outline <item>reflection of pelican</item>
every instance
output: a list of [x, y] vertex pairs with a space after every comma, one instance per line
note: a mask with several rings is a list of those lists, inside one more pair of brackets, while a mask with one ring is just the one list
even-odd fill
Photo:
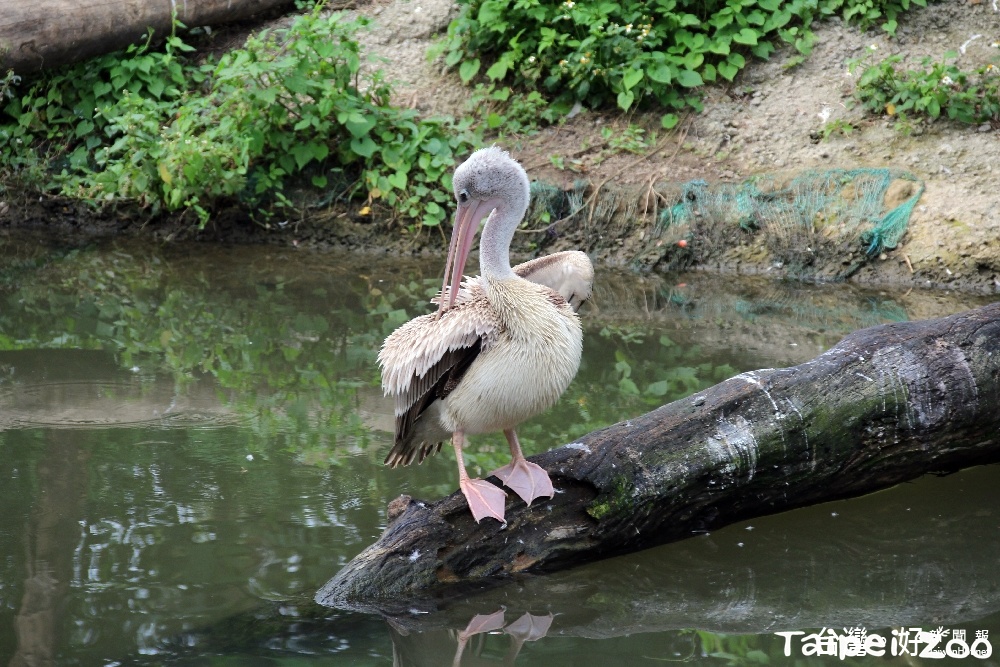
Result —
[[[505, 492], [488, 481], [468, 478], [461, 453], [466, 434], [503, 431], [511, 447], [512, 463], [492, 473], [530, 504], [535, 498], [554, 494], [547, 472], [523, 457], [514, 427], [552, 405], [571, 382], [580, 364], [582, 333], [575, 309], [590, 296], [594, 268], [585, 254], [574, 251], [558, 253], [510, 268], [509, 243], [530, 202], [527, 174], [504, 150], [494, 147], [478, 151], [456, 170], [453, 180], [458, 206], [438, 312], [408, 321], [387, 338], [379, 355], [384, 391], [396, 397], [395, 443], [385, 462], [393, 466], [408, 463], [440, 450], [441, 442], [451, 435], [458, 462], [461, 488], [477, 521], [488, 515], [503, 521]], [[459, 285], [479, 224], [489, 214], [480, 245], [481, 277]]]
[[511, 643], [504, 660], [504, 665], [513, 665], [524, 643], [528, 641], [536, 641], [546, 636], [554, 618], [551, 614], [543, 616], [537, 616], [527, 612], [515, 621], [505, 626], [504, 610], [502, 608], [496, 612], [488, 615], [476, 615], [468, 624], [466, 628], [457, 634], [457, 646], [452, 666], [460, 667], [464, 651], [469, 640], [475, 635], [493, 633], [502, 629], [504, 633], [511, 637]]

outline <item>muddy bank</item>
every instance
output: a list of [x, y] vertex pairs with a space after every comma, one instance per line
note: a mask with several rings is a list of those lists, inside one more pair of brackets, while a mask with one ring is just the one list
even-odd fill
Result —
[[[566, 249], [583, 249], [601, 264], [648, 272], [702, 271], [721, 274], [755, 275], [818, 282], [854, 282], [859, 284], [948, 289], [992, 294], [1000, 292], [1000, 247], [987, 226], [953, 226], [948, 236], [930, 226], [915, 224], [916, 214], [898, 247], [869, 255], [862, 243], [829, 240], [820, 229], [788, 235], [765, 227], [747, 231], [735, 221], [720, 221], [697, 210], [691, 224], [664, 224], [664, 210], [685, 203], [684, 183], [658, 182], [644, 185], [610, 182], [583, 186], [579, 180], [576, 188], [561, 192], [549, 183], [547, 189], [577, 203], [563, 203], [564, 216], [546, 224], [539, 219], [544, 207], [539, 205], [513, 240], [512, 254], [524, 258]], [[73, 246], [108, 238], [144, 239], [157, 243], [196, 241], [232, 244], [266, 244], [319, 251], [336, 250], [403, 256], [442, 256], [447, 245], [446, 229], [424, 229], [414, 235], [397, 222], [357, 214], [355, 207], [302, 210], [298, 219], [253, 220], [244, 209], [234, 208], [219, 213], [200, 231], [188, 216], [153, 216], [129, 204], [95, 207], [71, 199], [24, 197], [0, 217], [0, 234], [8, 235], [23, 231], [45, 234]], [[936, 261], [929, 271], [919, 264], [922, 258], [911, 249], [930, 245]], [[943, 237], [961, 246], [945, 248]]]
[[[967, 41], [986, 25], [1000, 25], [1000, 15], [987, 3], [964, 5], [943, 2], [905, 16], [894, 41], [879, 33], [864, 34], [835, 20], [815, 27], [819, 43], [804, 64], [789, 68], [790, 52], [779, 52], [768, 62], [753, 62], [730, 86], [707, 89], [704, 113], [688, 115], [674, 132], [651, 139], [644, 155], [610, 150], [607, 138], [630, 126], [645, 127], [649, 139], [660, 113], [622, 118], [614, 114], [587, 112], [530, 136], [508, 136], [502, 141], [551, 192], [562, 190], [570, 204], [543, 224], [539, 214], [516, 235], [512, 251], [521, 257], [571, 248], [584, 248], [601, 263], [655, 271], [682, 269], [827, 281], [844, 280], [865, 284], [955, 289], [1000, 294], [1000, 189], [995, 186], [1000, 144], [995, 126], [970, 127], [943, 121], [918, 126], [907, 135], [893, 128], [893, 120], [869, 117], [850, 103], [855, 77], [847, 75], [847, 63], [868, 53], [903, 55], [908, 67], [967, 44], [958, 64], [969, 69], [1000, 56], [991, 45], [997, 34]], [[151, 216], [130, 204], [96, 207], [75, 201], [18, 192], [9, 185], [0, 208], [0, 229], [36, 229], [74, 243], [110, 236], [138, 237], [161, 243], [189, 239], [230, 243], [264, 243], [315, 249], [343, 248], [361, 252], [427, 255], [444, 254], [446, 230], [426, 229], [411, 235], [402, 224], [378, 216], [358, 216], [358, 206], [311, 208], [324, 194], [305, 189], [298, 193], [295, 216], [255, 221], [247, 210], [235, 208], [217, 213], [203, 231], [194, 227], [193, 216]], [[817, 229], [777, 242], [762, 224], [664, 226], [662, 212], [673, 205], [686, 184], [703, 181], [712, 187], [757, 176], [792, 178], [811, 169], [891, 168], [909, 173], [925, 188], [896, 247], [867, 255], [865, 244], [831, 242]], [[376, 0], [357, 9], [375, 22], [362, 41], [370, 54], [390, 59], [382, 68], [396, 81], [396, 102], [432, 113], [464, 114], [470, 91], [422, 55], [442, 32], [456, 7], [448, 0], [428, 0], [416, 5], [405, 0]], [[841, 120], [854, 130], [822, 137], [826, 123]]]

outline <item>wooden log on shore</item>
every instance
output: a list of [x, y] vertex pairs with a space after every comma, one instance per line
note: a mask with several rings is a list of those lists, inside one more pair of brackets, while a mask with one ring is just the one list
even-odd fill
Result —
[[527, 507], [512, 494], [508, 501], [506, 526], [490, 520], [475, 523], [460, 493], [430, 504], [402, 497], [390, 503], [389, 524], [379, 541], [358, 555], [315, 595], [318, 603], [334, 607], [406, 599], [515, 574], [548, 572], [681, 539], [737, 521], [825, 501], [861, 495], [931, 472], [949, 472], [974, 465], [1000, 461], [1000, 302], [947, 318], [874, 327], [850, 334], [831, 350], [800, 366], [743, 373], [711, 388], [531, 458], [549, 471], [558, 492], [553, 499]]
[[195, 2], [177, 2], [173, 0], [37, 0], [32, 2], [8, 1], [0, 13], [0, 75], [9, 70], [23, 74], [82, 60], [122, 48], [144, 39], [148, 29], [161, 36], [170, 33], [174, 11], [178, 20], [190, 27], [209, 25], [247, 18], [263, 11], [290, 4], [290, 0], [199, 0]]

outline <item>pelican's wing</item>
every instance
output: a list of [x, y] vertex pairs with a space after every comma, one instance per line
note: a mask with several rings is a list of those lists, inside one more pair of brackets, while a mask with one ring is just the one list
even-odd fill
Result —
[[[561, 296], [576, 311], [591, 297], [594, 273], [592, 262], [582, 251], [564, 251], [530, 260], [512, 268], [516, 275], [529, 281], [548, 287]], [[481, 276], [465, 277], [461, 284], [455, 303], [460, 303], [480, 298], [484, 295]], [[439, 304], [443, 295], [447, 298], [448, 288], [431, 299], [432, 303]]]
[[532, 282], [546, 286], [559, 294], [570, 304], [574, 311], [578, 311], [583, 302], [591, 297], [594, 273], [593, 266], [588, 256], [580, 251], [564, 251], [545, 256], [517, 265], [513, 269], [517, 275]]
[[448, 310], [418, 317], [401, 326], [386, 339], [378, 356], [382, 371], [382, 384], [385, 395], [394, 397], [396, 423], [394, 445], [385, 461], [388, 465], [410, 464], [417, 456], [419, 461], [440, 449], [440, 438], [431, 443], [415, 436], [415, 421], [435, 402], [447, 396], [458, 384], [465, 372], [483, 349], [488, 349], [500, 327], [484, 297], [460, 302]]

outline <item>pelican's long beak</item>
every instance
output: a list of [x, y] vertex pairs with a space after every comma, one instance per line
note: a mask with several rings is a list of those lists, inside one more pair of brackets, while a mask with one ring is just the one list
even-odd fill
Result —
[[[442, 297], [439, 303], [439, 311], [451, 308], [457, 299], [459, 288], [466, 264], [480, 224], [500, 203], [496, 198], [482, 201], [472, 200], [464, 204], [459, 204], [456, 213], [452, 237], [450, 243], [442, 290]], [[447, 289], [447, 304], [444, 297]]]

